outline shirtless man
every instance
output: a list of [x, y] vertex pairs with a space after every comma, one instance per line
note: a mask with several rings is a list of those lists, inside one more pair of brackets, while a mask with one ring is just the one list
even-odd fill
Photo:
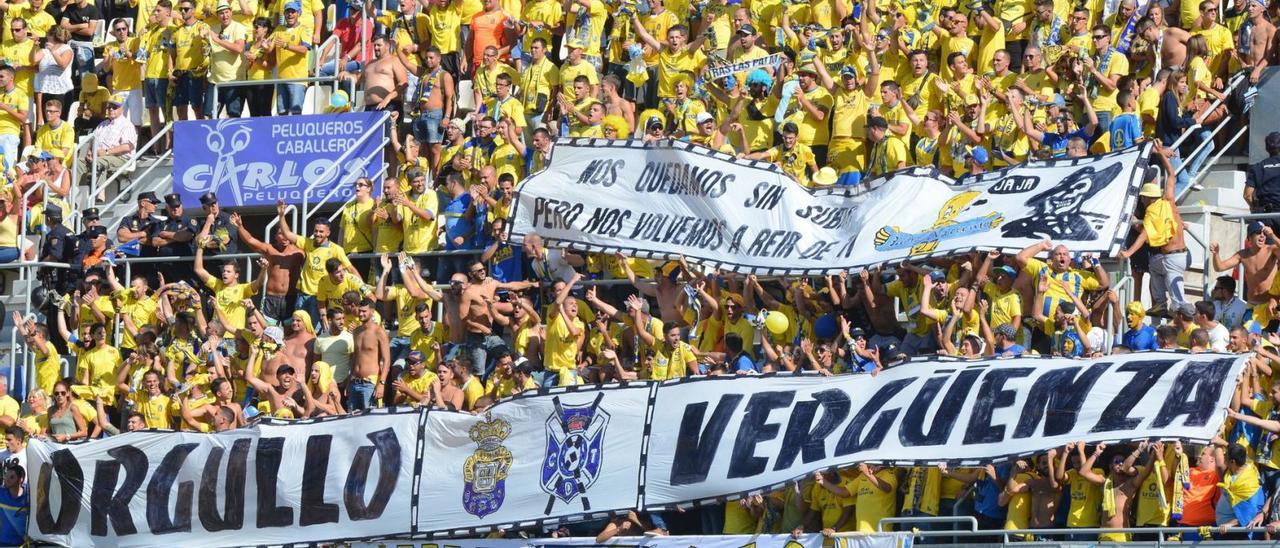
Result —
[[[1130, 526], [1131, 519], [1128, 504], [1135, 499], [1139, 487], [1146, 477], [1138, 472], [1134, 465], [1138, 458], [1149, 449], [1148, 441], [1143, 441], [1126, 456], [1121, 454], [1113, 455], [1106, 477], [1093, 472], [1093, 465], [1106, 449], [1107, 444], [1098, 444], [1092, 454], [1083, 460], [1079, 468], [1079, 473], [1086, 481], [1098, 485], [1105, 485], [1107, 481], [1111, 482], [1115, 501], [1114, 512], [1101, 511], [1102, 528], [1122, 528]], [[1129, 535], [1125, 533], [1104, 533], [1099, 536], [1099, 541], [1110, 541], [1127, 542]], [[1079, 442], [1077, 446], [1082, 456], [1084, 451], [1084, 444]], [[1151, 467], [1146, 467], [1147, 474]]]
[[[502, 283], [487, 277], [487, 269], [482, 261], [474, 260], [467, 265], [468, 283], [462, 291], [460, 301], [459, 310], [466, 332], [465, 343], [471, 358], [473, 372], [476, 376], [487, 377], [489, 371], [487, 365], [488, 353], [500, 346], [507, 345], [500, 335], [503, 326], [510, 324], [512, 309], [511, 303], [497, 301], [496, 291], [501, 290], [518, 292], [537, 286], [536, 282], [525, 281]], [[494, 327], [495, 322], [501, 324], [496, 331]]]
[[455, 103], [453, 77], [441, 67], [442, 56], [438, 48], [432, 46], [427, 50], [425, 67], [416, 88], [410, 111], [418, 113], [412, 124], [412, 131], [419, 144], [428, 143], [428, 156], [433, 172], [438, 172], [443, 140], [445, 131], [454, 115]]
[[[267, 399], [270, 403], [273, 416], [279, 416], [283, 410], [291, 413], [293, 418], [302, 418], [306, 416], [306, 410], [304, 406], [307, 400], [306, 390], [303, 386], [295, 383], [296, 372], [293, 367], [285, 365], [276, 370], [271, 372], [269, 377], [265, 365], [261, 375], [275, 382], [270, 384], [253, 374], [252, 368], [246, 368], [244, 379], [259, 395], [259, 399]], [[251, 353], [256, 355], [259, 351], [256, 347]]]
[[355, 350], [352, 357], [352, 374], [348, 388], [348, 398], [347, 409], [353, 412], [373, 407], [373, 398], [382, 398], [390, 363], [389, 339], [386, 331], [374, 319], [374, 303], [368, 299], [363, 299], [356, 312], [362, 324], [353, 331]]
[[1237, 35], [1236, 49], [1230, 53], [1241, 68], [1251, 68], [1250, 77], [1250, 82], [1256, 84], [1263, 71], [1268, 66], [1272, 47], [1272, 41], [1275, 35], [1276, 27], [1268, 19], [1266, 5], [1258, 0], [1246, 0], [1246, 8], [1248, 16], [1242, 23]]
[[267, 275], [266, 290], [261, 309], [263, 314], [279, 322], [283, 322], [291, 313], [289, 305], [291, 301], [288, 297], [291, 288], [295, 288], [304, 258], [304, 252], [285, 237], [283, 231], [278, 228], [273, 231], [272, 245], [268, 245], [254, 237], [243, 225], [239, 213], [232, 213], [229, 220], [236, 228], [243, 242], [252, 250], [262, 255], [269, 263]]
[[629, 132], [635, 129], [635, 104], [620, 95], [621, 81], [617, 76], [612, 74], [607, 76], [602, 80], [603, 102], [606, 108], [606, 115], [618, 115], [627, 122]]
[[[259, 377], [269, 383], [274, 383], [278, 380], [276, 373], [279, 368], [288, 364], [287, 356], [283, 356], [284, 338], [283, 330], [277, 326], [266, 327], [258, 343], [251, 348], [251, 357], [249, 363], [254, 363], [265, 350], [266, 354], [261, 364]], [[251, 366], [246, 369], [253, 369]]]
[[1240, 250], [1223, 260], [1219, 256], [1220, 245], [1215, 242], [1209, 244], [1214, 270], [1218, 272], [1227, 272], [1239, 265], [1243, 265], [1247, 302], [1254, 305], [1266, 303], [1271, 299], [1270, 292], [1280, 259], [1280, 248], [1276, 243], [1276, 236], [1270, 227], [1258, 221], [1254, 221], [1248, 225], [1248, 236], [1250, 245]]
[[442, 301], [445, 311], [445, 316], [444, 320], [449, 337], [449, 342], [453, 344], [464, 344], [466, 332], [462, 319], [466, 313], [462, 308], [462, 297], [468, 285], [467, 274], [459, 272], [451, 275], [449, 288], [442, 293], [444, 297]]
[[403, 94], [407, 81], [405, 67], [398, 58], [392, 55], [387, 55], [389, 48], [393, 46], [386, 35], [379, 35], [374, 39], [373, 46], [374, 58], [360, 73], [357, 86], [366, 90], [364, 105], [366, 111], [374, 110], [379, 111], [388, 110], [396, 112], [402, 110]]
[[669, 274], [664, 275], [660, 272], [656, 272], [652, 282], [645, 280], [638, 281], [625, 256], [619, 253], [614, 257], [623, 268], [630, 283], [637, 288], [642, 295], [655, 297], [658, 303], [659, 311], [659, 318], [667, 325], [685, 325], [683, 311], [687, 304], [682, 284], [676, 282], [683, 280], [688, 281], [690, 271], [683, 257], [679, 259], [680, 267], [672, 270]]
[[1137, 25], [1138, 35], [1149, 44], [1153, 55], [1160, 55], [1159, 68], [1186, 67], [1187, 59], [1187, 43], [1191, 34], [1182, 29], [1175, 27], [1161, 28], [1149, 15], [1139, 20]]
[[315, 337], [311, 321], [303, 319], [305, 312], [299, 310], [294, 312], [286, 326], [286, 334], [282, 350], [277, 356], [285, 359], [298, 370], [309, 373], [310, 365], [316, 359], [311, 350]]

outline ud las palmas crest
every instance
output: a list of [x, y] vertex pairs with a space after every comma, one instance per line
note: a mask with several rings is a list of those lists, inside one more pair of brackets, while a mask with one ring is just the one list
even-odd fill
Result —
[[546, 421], [547, 446], [540, 479], [542, 489], [550, 495], [544, 514], [550, 514], [557, 498], [568, 504], [579, 496], [584, 511], [590, 510], [590, 504], [585, 492], [595, 483], [601, 473], [605, 433], [610, 417], [609, 413], [598, 408], [604, 394], [599, 392], [590, 404], [580, 405], [563, 405], [558, 395], [554, 399], [554, 412]]
[[469, 436], [477, 445], [476, 450], [465, 460], [463, 469], [464, 489], [462, 500], [465, 511], [480, 518], [495, 512], [502, 506], [505, 495], [505, 481], [513, 461], [512, 453], [501, 443], [510, 435], [511, 427], [507, 420], [493, 418], [490, 414], [485, 414], [485, 420], [472, 426], [469, 431]]
[[928, 253], [936, 249], [940, 241], [986, 232], [998, 227], [1004, 220], [1003, 216], [995, 212], [989, 213], [983, 216], [962, 221], [955, 220], [962, 214], [972, 207], [985, 204], [986, 200], [975, 200], [981, 193], [977, 191], [967, 191], [956, 195], [947, 201], [939, 211], [935, 223], [923, 231], [916, 233], [903, 232], [898, 226], [888, 226], [880, 228], [875, 235], [875, 250], [886, 251], [910, 248], [909, 255]]

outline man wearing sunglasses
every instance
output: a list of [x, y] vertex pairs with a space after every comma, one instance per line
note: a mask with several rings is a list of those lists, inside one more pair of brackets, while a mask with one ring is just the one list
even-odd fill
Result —
[[136, 57], [141, 46], [141, 38], [131, 35], [128, 22], [121, 17], [111, 21], [110, 34], [115, 40], [104, 47], [104, 59], [103, 72], [111, 74], [110, 87], [113, 92], [125, 96], [124, 113], [133, 125], [141, 125], [143, 112], [142, 105], [142, 64]]

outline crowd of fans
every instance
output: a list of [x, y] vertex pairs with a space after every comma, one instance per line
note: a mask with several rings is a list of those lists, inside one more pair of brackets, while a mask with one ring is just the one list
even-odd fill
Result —
[[[10, 181], [0, 198], [0, 263], [30, 258], [74, 265], [40, 272], [44, 298], [36, 314], [12, 316], [29, 355], [34, 388], [19, 405], [0, 375], [0, 426], [6, 429], [0, 543], [21, 542], [24, 442], [34, 436], [62, 443], [145, 429], [216, 431], [249, 425], [260, 415], [294, 418], [352, 413], [379, 406], [424, 406], [480, 413], [503, 398], [541, 387], [777, 372], [874, 375], [913, 356], [1007, 357], [1035, 354], [1081, 358], [1119, 352], [1163, 349], [1255, 353], [1234, 398], [1230, 426], [1208, 447], [1146, 442], [1122, 446], [1071, 444], [1032, 458], [974, 469], [861, 467], [826, 471], [779, 491], [686, 513], [638, 513], [573, 529], [573, 533], [872, 531], [881, 517], [974, 515], [984, 528], [1280, 525], [1279, 391], [1271, 383], [1280, 338], [1267, 330], [1280, 316], [1275, 234], [1269, 224], [1250, 224], [1247, 245], [1226, 258], [1212, 245], [1215, 271], [1243, 270], [1243, 300], [1231, 275], [1219, 278], [1209, 299], [1189, 303], [1181, 279], [1189, 259], [1175, 202], [1214, 146], [1206, 130], [1168, 149], [1194, 123], [1220, 120], [1233, 100], [1232, 74], [1256, 81], [1272, 59], [1273, 16], [1262, 1], [1142, 3], [1120, 0], [1109, 14], [1102, 1], [1002, 0], [965, 3], [793, 1], [409, 0], [385, 7], [368, 0], [330, 7], [317, 0], [149, 0], [127, 3], [4, 1], [0, 75], [0, 149]], [[507, 225], [517, 183], [546, 166], [556, 137], [685, 139], [742, 157], [774, 162], [804, 186], [853, 185], [908, 166], [932, 166], [957, 177], [1040, 158], [1086, 155], [1156, 140], [1153, 163], [1127, 247], [1138, 299], [1121, 303], [1100, 260], [1045, 240], [1016, 254], [978, 253], [843, 276], [766, 279], [673, 262], [547, 248], [535, 233], [512, 243]], [[295, 227], [281, 202], [276, 230], [260, 241], [212, 193], [199, 198], [202, 212], [188, 213], [179, 195], [137, 194], [135, 210], [110, 234], [97, 209], [77, 207], [70, 166], [114, 171], [128, 162], [143, 135], [169, 119], [302, 113], [307, 82], [214, 87], [227, 82], [303, 78], [315, 75], [338, 77], [353, 109], [391, 111], [390, 175], [383, 182], [360, 178], [334, 224], [319, 218]], [[1272, 158], [1252, 171], [1246, 198], [1260, 212], [1280, 205], [1280, 133], [1266, 139]], [[115, 260], [129, 250], [174, 262], [134, 264], [127, 280]], [[760, 65], [714, 78], [710, 68], [751, 61]], [[243, 251], [259, 254], [249, 280], [247, 262], [218, 258]], [[41, 242], [26, 248], [18, 234], [24, 221]], [[75, 159], [76, 140], [93, 133], [93, 144]], [[785, 330], [770, 329], [766, 314], [785, 316]], [[92, 39], [100, 23], [109, 24], [105, 47]], [[1149, 273], [1152, 310], [1139, 297]], [[338, 10], [336, 25], [325, 24], [325, 9]]]

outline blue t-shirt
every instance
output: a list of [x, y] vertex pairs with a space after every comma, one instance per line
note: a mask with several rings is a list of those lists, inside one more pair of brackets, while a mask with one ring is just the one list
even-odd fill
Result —
[[1137, 138], [1142, 135], [1141, 123], [1135, 113], [1124, 113], [1112, 119], [1110, 126], [1110, 150], [1115, 151], [1132, 146]]
[[1133, 351], [1157, 350], [1158, 347], [1155, 330], [1152, 326], [1144, 324], [1138, 330], [1131, 329], [1126, 331], [1122, 336], [1122, 344]]
[[[1002, 519], [1006, 518], [1007, 507], [1000, 505], [998, 500], [1001, 493], [1004, 489], [1004, 480], [997, 483], [996, 478], [985, 477], [978, 482], [975, 494], [974, 508], [977, 513], [993, 518]], [[1006, 479], [1011, 470], [1008, 464], [996, 466], [996, 472]]]
[[1025, 348], [1017, 344], [1012, 344], [1003, 350], [997, 349], [995, 353], [997, 357], [1001, 356], [1010, 355], [1016, 357], [1020, 357], [1026, 352]]
[[[469, 237], [474, 231], [474, 222], [464, 216], [472, 200], [470, 193], [464, 193], [449, 202], [444, 209], [446, 240], [446, 250], [469, 249], [468, 245], [474, 241]], [[462, 245], [455, 245], [454, 239], [460, 236], [465, 238]]]
[[874, 371], [876, 366], [874, 359], [862, 357], [855, 352], [851, 352], [851, 363], [854, 373], [868, 373]]
[[756, 366], [747, 353], [741, 353], [732, 361], [735, 372], [757, 372]]
[[1052, 152], [1054, 157], [1060, 157], [1065, 156], [1068, 141], [1075, 136], [1084, 139], [1087, 143], [1090, 139], [1090, 135], [1086, 133], [1081, 129], [1077, 130], [1066, 134], [1048, 133], [1050, 132], [1043, 133], [1041, 141], [1043, 145], [1048, 146]]
[[27, 529], [29, 497], [24, 485], [23, 493], [17, 497], [13, 497], [8, 489], [0, 487], [0, 545], [8, 546], [23, 545]]
[[524, 258], [522, 245], [515, 245], [504, 243], [499, 245], [491, 260], [490, 276], [500, 282], [512, 282], [524, 280], [523, 269]]

